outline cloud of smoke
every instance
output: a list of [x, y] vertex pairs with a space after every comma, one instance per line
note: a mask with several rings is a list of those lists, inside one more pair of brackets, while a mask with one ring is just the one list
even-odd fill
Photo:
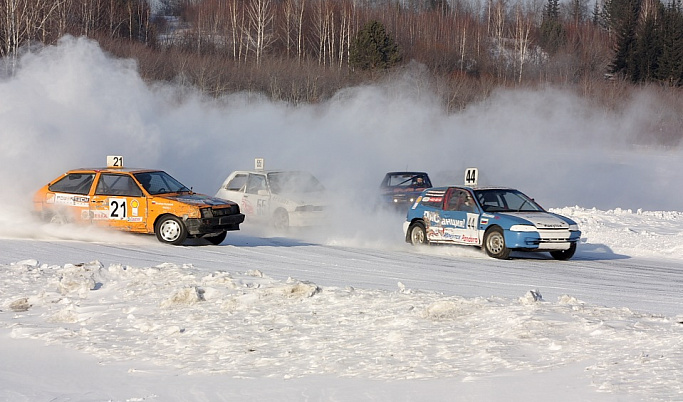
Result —
[[393, 240], [400, 237], [401, 219], [373, 212], [377, 187], [385, 172], [392, 170], [423, 170], [429, 172], [436, 185], [461, 184], [465, 167], [480, 167], [480, 184], [517, 187], [547, 207], [578, 206], [603, 208], [679, 209], [681, 172], [678, 152], [633, 145], [653, 114], [651, 106], [641, 107], [642, 98], [636, 98], [627, 115], [598, 109], [586, 100], [564, 90], [498, 90], [487, 100], [455, 115], [445, 113], [420, 66], [411, 65], [385, 83], [344, 89], [325, 103], [295, 107], [240, 93], [213, 99], [187, 88], [142, 81], [134, 61], [111, 58], [94, 41], [66, 36], [58, 44], [21, 56], [15, 74], [0, 78], [0, 186], [2, 193], [0, 220], [10, 222], [20, 206], [29, 209], [33, 191], [70, 168], [105, 165], [105, 155], [124, 155], [127, 166], [163, 169], [196, 191], [213, 195], [230, 171], [253, 167], [253, 157], [265, 157], [267, 169], [310, 170], [331, 192], [344, 234], [357, 239], [357, 232], [369, 233], [375, 240], [384, 233]]

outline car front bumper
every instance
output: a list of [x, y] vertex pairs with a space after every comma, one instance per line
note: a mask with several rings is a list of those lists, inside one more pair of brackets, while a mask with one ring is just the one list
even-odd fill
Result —
[[323, 225], [329, 222], [329, 217], [325, 211], [292, 211], [288, 212], [289, 218], [289, 226], [299, 227], [316, 226]]
[[201, 235], [219, 233], [225, 231], [230, 231], [239, 230], [239, 224], [244, 222], [245, 215], [240, 213], [241, 214], [236, 214], [211, 218], [189, 218], [184, 221], [189, 234], [192, 235]]
[[581, 231], [558, 230], [554, 230], [530, 232], [521, 232], [505, 230], [505, 242], [507, 248], [512, 249], [532, 251], [543, 251], [566, 250], [570, 248], [572, 243], [580, 241]]

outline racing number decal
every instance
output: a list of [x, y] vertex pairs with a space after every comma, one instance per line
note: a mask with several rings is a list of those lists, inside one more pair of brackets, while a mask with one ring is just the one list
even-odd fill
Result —
[[467, 225], [467, 229], [470, 230], [476, 230], [477, 228], [477, 223], [478, 215], [470, 214], [468, 214]]
[[116, 198], [109, 198], [109, 219], [118, 220], [122, 220], [127, 218], [127, 208], [126, 199]]
[[267, 207], [266, 209], [267, 204], [266, 200], [262, 199], [258, 200], [257, 201], [257, 215], [264, 215], [266, 212]]

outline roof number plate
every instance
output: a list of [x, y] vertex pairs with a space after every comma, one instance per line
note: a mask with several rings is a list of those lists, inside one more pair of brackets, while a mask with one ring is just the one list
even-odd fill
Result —
[[112, 168], [122, 168], [123, 166], [123, 156], [107, 156], [107, 167]]
[[472, 186], [472, 187], [477, 186], [478, 180], [478, 168], [466, 168], [465, 173], [464, 181], [465, 185]]

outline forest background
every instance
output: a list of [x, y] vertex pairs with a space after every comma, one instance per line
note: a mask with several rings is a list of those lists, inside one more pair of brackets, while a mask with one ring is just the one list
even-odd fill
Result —
[[150, 82], [163, 81], [194, 87], [213, 97], [239, 92], [292, 104], [321, 102], [336, 95], [342, 88], [387, 80], [397, 75], [419, 71], [417, 83], [437, 94], [445, 110], [452, 113], [466, 109], [468, 105], [486, 100], [495, 89], [556, 87], [574, 91], [602, 108], [619, 112], [636, 93], [649, 92], [662, 106], [642, 134], [649, 144], [677, 145], [683, 137], [683, 10], [680, 0], [596, 0], [569, 0], [563, 3], [555, 0], [155, 0], [0, 0], [0, 50], [5, 74], [12, 75], [20, 55], [41, 46], [53, 44], [65, 35], [91, 37], [113, 56], [136, 59], [141, 76]]

